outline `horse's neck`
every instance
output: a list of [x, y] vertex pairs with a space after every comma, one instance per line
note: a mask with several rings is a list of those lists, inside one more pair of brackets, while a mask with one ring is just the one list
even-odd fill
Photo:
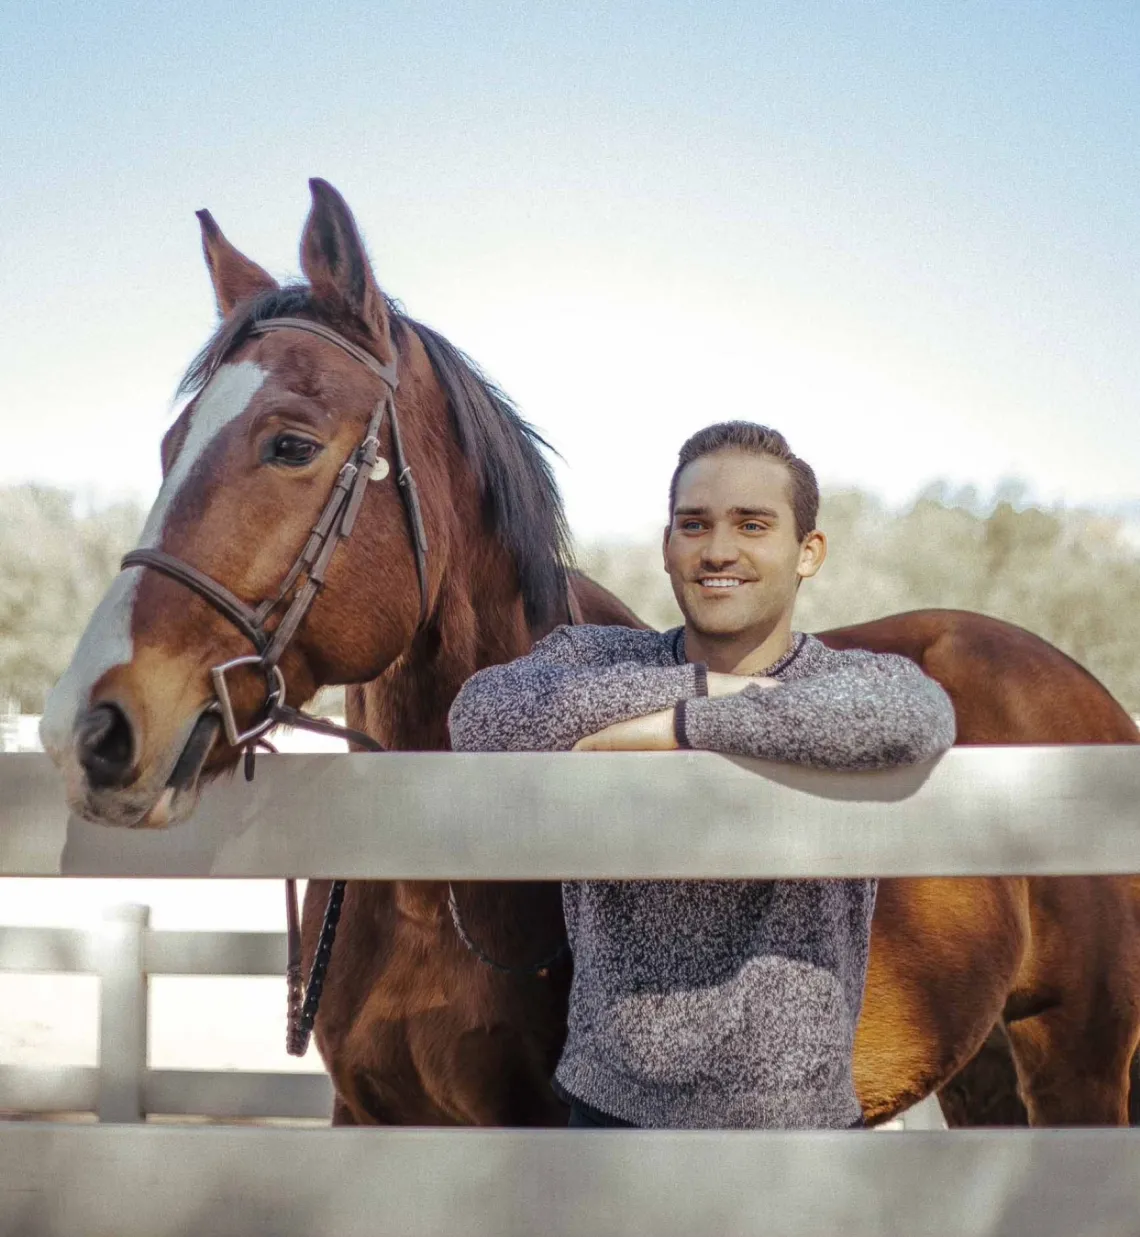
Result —
[[[440, 603], [436, 626], [373, 683], [347, 689], [348, 724], [364, 729], [391, 750], [448, 750], [447, 714], [459, 689], [476, 670], [523, 655], [533, 643], [525, 622], [521, 597], [515, 592], [475, 597], [452, 588]], [[531, 931], [537, 915], [545, 936], [557, 942], [561, 930], [561, 905], [557, 886], [496, 882], [466, 882], [457, 887], [464, 920], [485, 939], [488, 947], [514, 958], [516, 933]], [[395, 882], [384, 894], [382, 885], [370, 884], [370, 897], [394, 897], [401, 914], [423, 922], [444, 924], [447, 882]], [[502, 578], [511, 579], [512, 573], [504, 571]]]
[[[511, 660], [529, 651], [533, 641], [524, 619], [522, 598], [511, 584], [476, 590], [457, 577], [439, 600], [432, 627], [413, 643], [409, 651], [373, 682], [348, 692], [349, 725], [359, 725], [391, 750], [448, 750], [447, 714], [455, 697], [468, 678], [481, 668]], [[514, 571], [505, 565], [490, 578], [497, 581], [512, 581]]]

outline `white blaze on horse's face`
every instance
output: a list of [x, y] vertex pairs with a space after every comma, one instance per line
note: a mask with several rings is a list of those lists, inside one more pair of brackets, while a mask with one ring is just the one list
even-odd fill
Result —
[[146, 522], [139, 547], [154, 548], [160, 547], [168, 513], [183, 485], [218, 434], [244, 413], [268, 376], [268, 371], [250, 360], [220, 367], [199, 397], [194, 409], [183, 446], [166, 476]]
[[[74, 758], [74, 730], [81, 717], [97, 703], [98, 683], [112, 668], [130, 664], [135, 655], [132, 628], [135, 599], [144, 568], [130, 568], [118, 574], [86, 627], [72, 660], [48, 698], [40, 728], [41, 742], [56, 764], [66, 769], [70, 799], [74, 778], [83, 779]], [[220, 367], [196, 401], [182, 448], [168, 472], [146, 522], [139, 546], [161, 548], [167, 517], [184, 483], [216, 437], [245, 411], [266, 380], [267, 371], [250, 360]]]

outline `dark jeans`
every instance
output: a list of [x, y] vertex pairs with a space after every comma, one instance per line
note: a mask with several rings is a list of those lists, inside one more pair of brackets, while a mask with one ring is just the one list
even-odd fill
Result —
[[575, 1098], [571, 1098], [571, 1108], [568, 1124], [568, 1128], [637, 1128], [630, 1123], [595, 1108]]

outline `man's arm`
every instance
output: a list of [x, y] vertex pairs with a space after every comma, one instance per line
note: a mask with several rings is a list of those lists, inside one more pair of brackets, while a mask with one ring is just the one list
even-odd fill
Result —
[[830, 671], [768, 687], [750, 683], [736, 694], [685, 701], [675, 729], [689, 747], [840, 770], [863, 770], [918, 763], [936, 757], [953, 744], [956, 731], [954, 708], [944, 690], [909, 660], [898, 655], [851, 651]]
[[452, 747], [458, 751], [499, 751], [568, 750], [580, 739], [620, 721], [671, 708], [680, 700], [696, 697], [703, 689], [704, 667], [695, 665], [651, 665], [639, 660], [659, 637], [654, 632], [584, 626], [559, 628], [535, 646], [530, 653], [510, 663], [489, 667], [475, 674], [458, 693], [448, 717]]

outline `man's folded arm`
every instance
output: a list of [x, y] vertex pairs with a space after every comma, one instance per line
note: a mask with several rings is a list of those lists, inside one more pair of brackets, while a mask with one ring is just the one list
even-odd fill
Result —
[[734, 695], [686, 701], [679, 727], [689, 747], [839, 770], [866, 770], [918, 763], [938, 756], [953, 744], [956, 731], [954, 708], [945, 691], [908, 659], [892, 654], [872, 654], [859, 651], [845, 655], [844, 662], [831, 671], [766, 689], [752, 685]]
[[616, 722], [668, 709], [703, 692], [705, 667], [694, 665], [648, 665], [637, 659], [639, 642], [660, 641], [658, 634], [631, 630], [615, 637], [614, 629], [583, 626], [559, 628], [541, 641], [524, 657], [479, 671], [462, 687], [449, 713], [449, 730], [454, 751], [568, 751], [578, 740]]

